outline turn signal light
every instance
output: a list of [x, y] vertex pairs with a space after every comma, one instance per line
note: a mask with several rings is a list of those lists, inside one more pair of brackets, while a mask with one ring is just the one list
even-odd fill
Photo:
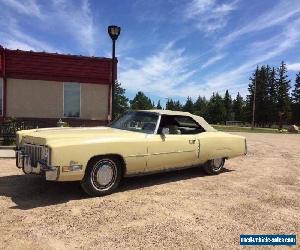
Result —
[[82, 165], [72, 165], [70, 166], [63, 166], [62, 168], [62, 172], [66, 172], [77, 171], [81, 171], [82, 169]]

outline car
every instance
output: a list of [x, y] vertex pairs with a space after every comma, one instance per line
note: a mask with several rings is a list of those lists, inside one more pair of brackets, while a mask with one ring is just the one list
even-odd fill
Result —
[[128, 111], [109, 127], [78, 127], [44, 128], [18, 131], [16, 138], [16, 164], [18, 168], [22, 168], [25, 174], [35, 174], [44, 175], [46, 180], [53, 181], [80, 181], [83, 189], [90, 196], [101, 196], [110, 194], [117, 188], [121, 180], [126, 177], [149, 174], [177, 169], [202, 166], [208, 174], [219, 174], [223, 169], [225, 160], [247, 154], [247, 145], [244, 137], [218, 131], [211, 126], [201, 117], [186, 112], [163, 110], [142, 110], [140, 111]]

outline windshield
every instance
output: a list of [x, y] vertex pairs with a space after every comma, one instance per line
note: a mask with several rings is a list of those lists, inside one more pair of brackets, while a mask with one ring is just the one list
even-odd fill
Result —
[[158, 119], [158, 114], [149, 112], [133, 111], [131, 111], [126, 113], [116, 121], [113, 123], [111, 127], [119, 129], [132, 131], [145, 133], [149, 134], [153, 134], [155, 130]]

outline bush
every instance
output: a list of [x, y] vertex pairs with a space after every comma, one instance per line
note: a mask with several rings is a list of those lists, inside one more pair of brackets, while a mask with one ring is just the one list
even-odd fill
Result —
[[12, 118], [10, 118], [3, 123], [1, 127], [1, 132], [3, 139], [3, 145], [12, 145], [15, 141], [15, 137], [17, 129], [17, 124], [16, 119]]

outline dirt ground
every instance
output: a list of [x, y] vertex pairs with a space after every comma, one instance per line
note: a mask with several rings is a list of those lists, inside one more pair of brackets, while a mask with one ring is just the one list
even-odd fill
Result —
[[89, 198], [82, 192], [78, 183], [57, 183], [47, 182], [37, 176], [26, 176], [14, 166], [14, 160], [0, 160], [0, 248], [7, 249], [72, 249], [76, 248], [119, 249], [228, 249], [239, 249], [239, 234], [297, 234], [298, 246], [300, 234], [300, 135], [245, 134], [248, 140], [248, 156], [228, 160], [224, 172], [217, 176], [206, 176], [202, 170], [198, 168], [130, 179], [125, 179], [116, 193], [102, 198]]

